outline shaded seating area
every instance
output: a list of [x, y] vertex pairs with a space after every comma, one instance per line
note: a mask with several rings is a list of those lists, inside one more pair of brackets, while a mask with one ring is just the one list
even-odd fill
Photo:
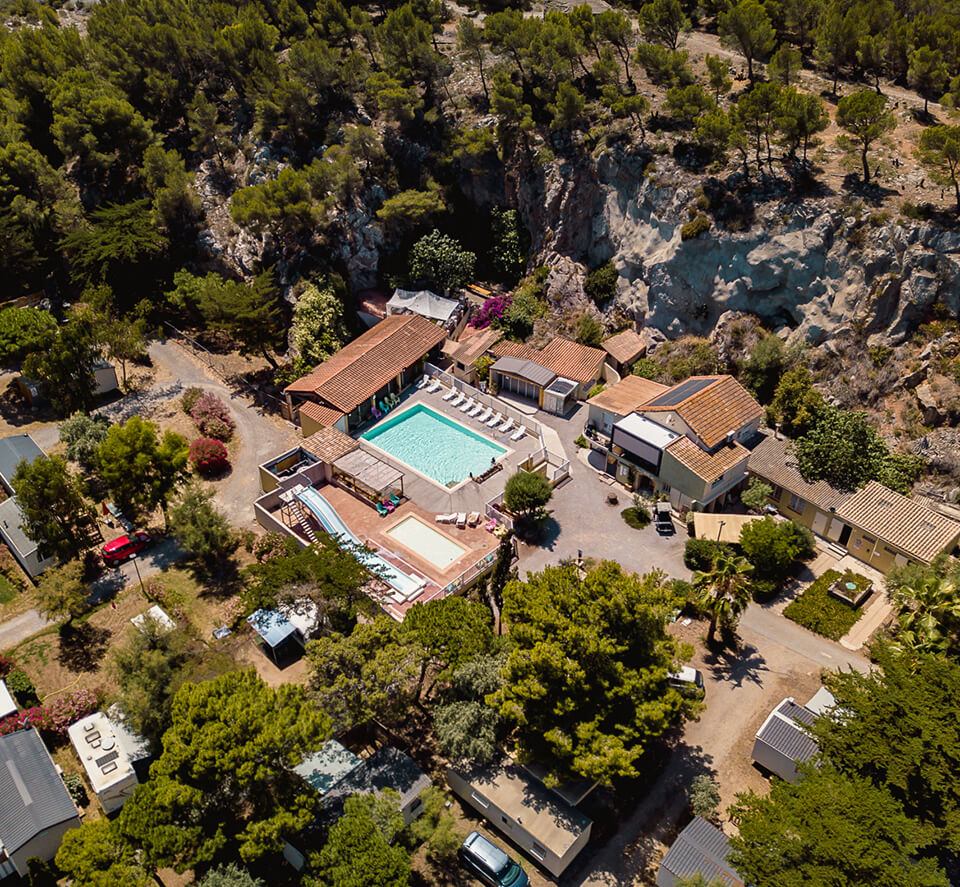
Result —
[[303, 638], [296, 626], [282, 614], [273, 610], [259, 609], [246, 618], [258, 635], [264, 650], [277, 667], [282, 668], [300, 658], [304, 649]]
[[362, 448], [358, 448], [333, 461], [333, 477], [338, 485], [353, 492], [362, 498], [381, 505], [388, 502], [395, 506], [404, 495], [402, 472]]

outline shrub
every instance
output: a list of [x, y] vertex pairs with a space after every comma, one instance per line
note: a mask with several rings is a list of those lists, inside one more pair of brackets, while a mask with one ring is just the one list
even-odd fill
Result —
[[260, 537], [254, 542], [252, 551], [256, 559], [260, 563], [264, 563], [274, 559], [287, 553], [287, 537], [283, 533], [273, 531], [266, 534]]
[[82, 778], [76, 774], [63, 774], [62, 779], [72, 800], [77, 807], [86, 806], [89, 800], [85, 785]]
[[15, 660], [11, 657], [6, 655], [0, 654], [0, 679], [5, 679], [17, 667]]
[[599, 346], [603, 339], [603, 325], [596, 317], [588, 312], [584, 312], [580, 317], [577, 323], [575, 337], [578, 344], [594, 347]]
[[744, 554], [755, 568], [755, 577], [782, 581], [794, 571], [796, 560], [808, 557], [813, 553], [814, 545], [812, 534], [794, 521], [774, 521], [771, 517], [753, 521], [744, 527], [741, 533], [740, 544]]
[[603, 383], [598, 383], [589, 390], [588, 395], [588, 399], [593, 397], [597, 395], [606, 389], [606, 385]]
[[690, 570], [709, 570], [712, 566], [720, 544], [710, 539], [701, 539], [693, 538], [686, 541], [684, 555], [684, 563]]
[[621, 515], [627, 525], [635, 529], [641, 530], [648, 526], [651, 520], [651, 516], [649, 510], [645, 507], [640, 505], [630, 507], [621, 511]]
[[204, 437], [200, 437], [191, 444], [189, 458], [194, 467], [201, 475], [208, 476], [219, 474], [229, 468], [229, 457], [225, 446], [220, 440]]
[[696, 238], [711, 228], [711, 220], [705, 215], [701, 213], [681, 227], [681, 239], [684, 241]]
[[477, 313], [470, 321], [470, 326], [479, 329], [483, 329], [502, 320], [512, 302], [512, 297], [508, 295], [501, 295], [487, 298]]
[[224, 441], [229, 440], [233, 433], [234, 423], [226, 405], [217, 395], [208, 392], [200, 395], [195, 401], [189, 412], [201, 433], [206, 437]]
[[20, 669], [14, 669], [6, 676], [5, 681], [8, 689], [16, 698], [21, 705], [29, 705], [39, 701], [36, 692], [34, 685], [26, 673]]
[[717, 821], [717, 815], [720, 804], [720, 794], [717, 782], [709, 774], [700, 774], [691, 781], [689, 796], [690, 810], [694, 816], [701, 816], [710, 821]]
[[523, 471], [519, 471], [506, 482], [504, 493], [504, 504], [513, 514], [534, 514], [543, 510], [552, 497], [552, 488], [546, 478], [541, 474]]
[[589, 443], [582, 433], [574, 442], [578, 448], [585, 448], [589, 447]]
[[653, 380], [657, 380], [662, 372], [661, 366], [652, 359], [644, 357], [637, 360], [632, 369], [632, 374], [642, 378]]
[[189, 415], [197, 401], [203, 394], [203, 390], [197, 387], [191, 387], [185, 391], [181, 398], [181, 404], [182, 410]]
[[608, 261], [593, 269], [586, 275], [583, 286], [586, 294], [595, 302], [600, 303], [616, 295], [619, 276], [613, 261]]
[[70, 726], [78, 720], [98, 710], [101, 700], [99, 691], [83, 689], [59, 698], [49, 705], [33, 707], [12, 715], [0, 722], [0, 736], [31, 726], [35, 727], [42, 733], [52, 736], [63, 737]]
[[784, 610], [784, 616], [817, 633], [834, 640], [839, 640], [860, 619], [861, 611], [859, 607], [855, 608], [829, 595], [829, 586], [842, 575], [833, 569], [823, 574], [805, 590], [803, 594], [788, 605]]

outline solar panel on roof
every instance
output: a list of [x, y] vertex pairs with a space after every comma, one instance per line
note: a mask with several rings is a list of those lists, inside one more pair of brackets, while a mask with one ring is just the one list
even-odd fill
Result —
[[696, 379], [689, 379], [672, 388], [649, 403], [650, 406], [675, 406], [712, 384], [717, 380], [713, 377]]

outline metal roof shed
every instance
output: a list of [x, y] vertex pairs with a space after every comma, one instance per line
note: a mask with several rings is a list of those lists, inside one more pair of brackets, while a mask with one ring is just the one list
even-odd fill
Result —
[[727, 835], [698, 815], [685, 827], [668, 851], [659, 868], [655, 882], [658, 887], [673, 887], [678, 878], [700, 874], [710, 883], [716, 880], [729, 887], [745, 887], [739, 875], [727, 861], [729, 846]]
[[278, 653], [293, 640], [302, 646], [302, 640], [296, 627], [285, 617], [277, 611], [260, 609], [247, 617], [247, 621], [259, 635], [275, 663], [279, 664]]
[[798, 779], [797, 764], [809, 761], [816, 755], [819, 749], [817, 742], [805, 732], [804, 728], [812, 724], [817, 717], [815, 713], [787, 698], [771, 712], [756, 734], [752, 752], [752, 759], [766, 770], [791, 783]]
[[329, 740], [315, 753], [304, 758], [302, 762], [292, 769], [322, 796], [326, 795], [342, 780], [363, 763], [359, 757], [335, 740]]
[[19, 434], [5, 437], [0, 440], [0, 480], [9, 492], [13, 494], [12, 480], [17, 468], [21, 462], [25, 461], [31, 464], [38, 458], [44, 455], [43, 451], [36, 443], [29, 434]]
[[498, 359], [490, 368], [491, 372], [495, 372], [517, 377], [526, 381], [539, 388], [545, 388], [556, 378], [557, 374], [551, 370], [529, 359], [507, 356]]

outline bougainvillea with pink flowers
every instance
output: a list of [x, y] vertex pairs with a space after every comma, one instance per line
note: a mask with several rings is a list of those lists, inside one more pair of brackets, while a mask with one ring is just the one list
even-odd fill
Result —
[[229, 440], [233, 434], [234, 424], [227, 406], [217, 395], [206, 391], [196, 399], [189, 411], [201, 434], [207, 437], [223, 441]]
[[80, 689], [59, 697], [46, 705], [33, 707], [19, 712], [0, 721], [0, 736], [28, 727], [36, 727], [40, 732], [63, 737], [71, 725], [82, 718], [98, 710], [103, 699], [100, 690]]
[[479, 329], [483, 329], [501, 320], [504, 316], [512, 301], [512, 297], [508, 295], [487, 298], [478, 312], [470, 321], [471, 326]]

